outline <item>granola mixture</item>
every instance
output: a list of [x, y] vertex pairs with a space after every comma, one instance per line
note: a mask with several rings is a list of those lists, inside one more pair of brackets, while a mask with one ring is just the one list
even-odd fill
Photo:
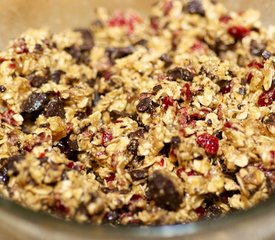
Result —
[[258, 11], [230, 12], [214, 0], [164, 0], [158, 2], [152, 7], [149, 17], [145, 18], [133, 11], [117, 11], [111, 14], [102, 8], [96, 10], [98, 17], [87, 29], [67, 30], [55, 35], [44, 29], [29, 30], [13, 41], [7, 49], [0, 54], [0, 191], [2, 196], [38, 211], [45, 211], [56, 216], [81, 222], [120, 224], [140, 224], [147, 225], [185, 223], [223, 215], [232, 211], [246, 209], [268, 198], [275, 189], [275, 116], [274, 112], [275, 86], [275, 54], [274, 28], [265, 29], [261, 25]]

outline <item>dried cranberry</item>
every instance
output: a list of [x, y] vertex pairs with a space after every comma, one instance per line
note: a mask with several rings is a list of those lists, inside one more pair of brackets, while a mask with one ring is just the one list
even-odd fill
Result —
[[167, 97], [164, 97], [162, 101], [164, 110], [167, 111], [167, 110], [169, 106], [173, 106], [174, 102], [173, 97], [169, 96], [165, 96]]
[[101, 134], [102, 134], [102, 139], [101, 144], [105, 146], [106, 144], [110, 142], [113, 138], [112, 133], [107, 131], [105, 131], [103, 130]]
[[200, 41], [196, 41], [191, 47], [191, 51], [196, 52], [194, 51], [198, 51], [202, 49], [203, 49], [204, 46], [202, 42]]
[[186, 101], [189, 102], [192, 100], [192, 96], [191, 87], [190, 83], [186, 83], [182, 89], [181, 88], [181, 92], [184, 96], [184, 100]]
[[52, 207], [53, 212], [59, 215], [64, 216], [65, 216], [69, 213], [69, 209], [62, 203], [60, 199], [56, 199]]
[[159, 166], [163, 167], [164, 165], [164, 159], [162, 158], [158, 163]]
[[207, 133], [203, 133], [197, 137], [197, 142], [200, 146], [204, 148], [206, 152], [207, 153], [211, 155], [216, 155], [218, 151], [219, 147], [219, 142], [218, 138]]
[[114, 173], [110, 173], [110, 175], [104, 179], [108, 182], [107, 183], [114, 181], [116, 176], [115, 175]]
[[13, 46], [17, 54], [19, 54], [28, 53], [29, 51], [27, 47], [27, 46], [26, 42], [24, 38], [21, 38], [19, 39], [15, 42]]
[[268, 106], [272, 104], [274, 102], [275, 98], [275, 87], [274, 87], [269, 90], [270, 91], [265, 91], [259, 96], [258, 101], [258, 105], [259, 107]]
[[159, 17], [156, 17], [154, 16], [150, 18], [150, 26], [154, 31], [158, 31], [160, 26], [159, 25]]
[[255, 75], [251, 72], [247, 75], [246, 82], [249, 84], [254, 76]]
[[180, 177], [183, 172], [185, 172], [186, 168], [184, 167], [180, 167], [182, 168], [177, 169], [176, 174]]
[[10, 109], [5, 112], [3, 113], [0, 113], [0, 119], [1, 119], [5, 122], [11, 125], [16, 126], [17, 124], [17, 123], [13, 117], [13, 115], [16, 113], [14, 112]]
[[222, 80], [218, 81], [217, 83], [220, 87], [220, 92], [223, 94], [229, 93], [231, 90], [232, 85], [232, 81]]
[[15, 69], [17, 65], [15, 64], [17, 63], [11, 63], [8, 65], [10, 69]]
[[229, 34], [236, 40], [240, 40], [247, 36], [250, 32], [251, 31], [247, 28], [242, 26], [232, 26], [228, 28], [228, 34]]
[[156, 170], [149, 176], [148, 181], [148, 190], [150, 193], [151, 198], [155, 201], [156, 205], [160, 207], [165, 209], [174, 211], [178, 209], [179, 208], [182, 201], [183, 196], [182, 195], [177, 188], [177, 187], [170, 177], [171, 176], [167, 173], [160, 170]]
[[200, 208], [195, 209], [195, 211], [199, 218], [201, 218], [205, 216], [205, 209], [202, 207], [198, 207]]
[[173, 3], [172, 0], [167, 0], [164, 2], [163, 9], [164, 15], [167, 16], [170, 12], [173, 7]]
[[264, 67], [263, 63], [259, 62], [255, 61], [257, 60], [252, 60], [248, 65], [248, 67], [257, 68], [258, 69], [262, 69]]
[[232, 19], [229, 15], [222, 15], [219, 17], [219, 21], [226, 24], [227, 23]]

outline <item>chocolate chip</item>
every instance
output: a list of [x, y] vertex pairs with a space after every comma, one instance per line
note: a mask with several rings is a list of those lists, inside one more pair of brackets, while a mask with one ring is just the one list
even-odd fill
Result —
[[146, 39], [142, 39], [140, 40], [139, 40], [133, 44], [133, 46], [137, 46], [138, 45], [146, 47], [148, 42]]
[[162, 89], [162, 86], [161, 85], [157, 85], [153, 87], [153, 90], [152, 94], [155, 95]]
[[53, 99], [52, 99], [47, 105], [44, 110], [43, 113], [45, 117], [49, 117], [58, 116], [62, 118], [65, 118], [65, 113], [63, 101], [58, 97], [57, 97]]
[[189, 2], [187, 4], [186, 8], [188, 12], [188, 13], [193, 14], [198, 14], [202, 16], [205, 16], [205, 11], [202, 4], [201, 0], [189, 0]]
[[29, 113], [38, 112], [42, 110], [43, 110], [47, 103], [49, 99], [48, 98], [47, 94], [43, 93], [41, 93], [33, 92], [23, 103], [21, 107], [21, 109], [23, 113]]
[[152, 101], [151, 99], [147, 97], [148, 98], [141, 99], [138, 104], [137, 107], [136, 106], [138, 112], [145, 112], [149, 109], [149, 105], [150, 106]]
[[208, 126], [212, 126], [212, 120], [211, 119], [207, 119], [207, 120], [206, 122]]
[[220, 140], [224, 139], [223, 138], [223, 133], [221, 130], [217, 130], [212, 134]]
[[275, 127], [275, 113], [270, 113], [269, 115], [265, 117], [263, 123], [264, 121], [264, 124], [270, 125], [274, 125]]
[[262, 58], [263, 56], [264, 60], [268, 60], [272, 55], [272, 53], [266, 50], [265, 49], [262, 53]]
[[114, 210], [109, 212], [105, 215], [104, 220], [104, 222], [107, 223], [114, 224], [118, 224], [118, 222], [120, 215], [118, 211]]
[[171, 142], [171, 146], [174, 148], [178, 147], [181, 142], [180, 137], [176, 136], [174, 136], [173, 138], [172, 136]]
[[133, 155], [137, 155], [137, 152], [139, 144], [138, 140], [134, 139], [133, 138], [127, 146], [127, 150]]
[[32, 87], [40, 88], [41, 86], [49, 81], [49, 70], [47, 69], [46, 68], [45, 75], [41, 76], [43, 75], [37, 75], [36, 72], [34, 72], [27, 76], [26, 78], [29, 80]]
[[174, 211], [178, 209], [179, 208], [182, 201], [182, 194], [178, 191], [176, 186], [175, 184], [167, 173], [160, 170], [156, 170], [151, 174], [149, 175], [148, 182], [148, 190], [152, 200], [154, 200], [157, 206], [158, 206], [165, 209]]
[[[0, 167], [0, 183], [4, 183], [5, 184], [9, 181], [8, 170], [6, 165], [2, 165], [4, 166]], [[0, 161], [2, 162], [3, 160], [2, 158]]]
[[165, 53], [160, 56], [160, 60], [164, 62], [165, 64], [164, 65], [165, 67], [169, 67], [173, 62], [168, 54]]
[[251, 40], [250, 45], [250, 54], [256, 56], [261, 56], [264, 51], [266, 47], [266, 44], [261, 43], [256, 41], [257, 40]]
[[112, 110], [110, 113], [111, 122], [112, 120], [113, 122], [120, 118], [127, 117], [130, 115], [125, 112], [118, 111], [116, 110]]
[[144, 136], [145, 130], [143, 129], [138, 129], [137, 131], [131, 132], [127, 135], [129, 139], [130, 137], [130, 139], [133, 138], [143, 138]]
[[6, 91], [6, 87], [4, 85], [0, 85], [0, 92], [3, 93]]
[[240, 87], [238, 92], [240, 93], [238, 94], [245, 95], [246, 95], [246, 91], [247, 92], [245, 87]]
[[76, 64], [84, 64], [88, 65], [90, 61], [90, 50], [87, 50], [86, 47], [84, 47], [72, 45], [73, 46], [68, 47], [64, 49], [67, 53], [71, 55], [74, 60], [75, 60]]
[[232, 85], [232, 81], [224, 80], [220, 80], [215, 83], [220, 87], [220, 91], [219, 92], [223, 94], [229, 93], [231, 91]]
[[61, 75], [65, 74], [65, 72], [61, 70], [56, 70], [50, 75], [50, 79], [54, 82], [58, 84], [59, 84], [61, 77]]
[[105, 52], [109, 59], [111, 63], [114, 63], [114, 60], [122, 58], [132, 54], [134, 51], [134, 50], [133, 46], [129, 46], [127, 47], [109, 47], [105, 49]]
[[83, 43], [80, 47], [81, 50], [84, 51], [89, 51], [93, 48], [94, 44], [94, 40], [92, 32], [88, 29], [82, 28], [78, 28], [80, 29], [75, 29], [75, 31], [81, 33], [82, 39], [83, 39]]
[[177, 68], [172, 69], [167, 72], [168, 79], [173, 81], [177, 81], [175, 80], [179, 79], [187, 81], [192, 81], [194, 77], [194, 74], [190, 71], [187, 69], [179, 67], [175, 67]]
[[0, 169], [0, 183], [1, 181], [5, 183], [9, 180], [8, 171], [12, 171], [12, 175], [16, 175], [18, 174], [18, 170], [16, 168], [15, 163], [17, 163], [21, 161], [25, 158], [25, 154], [18, 154], [20, 155], [15, 155], [5, 159], [1, 159], [1, 161], [0, 162], [3, 163], [2, 167]]
[[42, 53], [43, 52], [43, 48], [41, 44], [36, 43], [34, 48], [34, 52], [37, 53]]
[[147, 178], [148, 174], [148, 172], [147, 171], [143, 169], [138, 169], [140, 170], [133, 170], [130, 172], [129, 173], [133, 181], [139, 181], [144, 179]]
[[72, 140], [67, 136], [59, 141], [56, 146], [60, 149], [60, 151], [66, 155], [69, 160], [75, 161], [77, 160], [78, 150], [78, 144], [76, 140]]

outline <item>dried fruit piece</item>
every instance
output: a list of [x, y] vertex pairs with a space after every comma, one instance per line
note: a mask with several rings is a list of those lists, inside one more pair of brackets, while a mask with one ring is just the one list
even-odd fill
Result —
[[46, 105], [49, 99], [48, 98], [47, 94], [43, 93], [32, 92], [28, 99], [24, 101], [21, 107], [22, 112], [26, 113], [30, 113], [42, 111]]
[[60, 149], [60, 151], [66, 155], [68, 159], [75, 161], [77, 160], [78, 148], [78, 144], [76, 140], [71, 140], [69, 136], [67, 136], [59, 141], [56, 146]]
[[271, 105], [275, 100], [275, 87], [272, 87], [269, 91], [265, 91], [259, 96], [258, 101], [258, 103], [257, 101], [259, 107], [262, 107]]
[[232, 18], [228, 15], [222, 15], [219, 17], [219, 21], [222, 23], [223, 23], [227, 24]]
[[113, 139], [112, 133], [108, 131], [104, 131], [104, 129], [101, 134], [102, 134], [102, 141], [101, 142], [103, 146], [104, 144], [104, 146], [108, 143]]
[[169, 106], [173, 106], [174, 102], [173, 97], [169, 96], [165, 96], [167, 97], [164, 97], [162, 101], [163, 105], [163, 108], [166, 112]]
[[0, 85], [0, 92], [3, 93], [6, 91], [6, 87], [4, 85]]
[[27, 76], [28, 81], [29, 80], [32, 87], [40, 88], [41, 86], [49, 81], [49, 72], [50, 71], [46, 70], [45, 75], [41, 76], [43, 75], [36, 75], [36, 73], [34, 72]]
[[60, 80], [62, 75], [66, 73], [65, 72], [61, 70], [56, 70], [50, 75], [50, 79], [54, 82], [58, 84], [59, 84]]
[[249, 36], [250, 31], [249, 29], [243, 26], [232, 26], [228, 28], [228, 34], [229, 34], [236, 40], [240, 40], [247, 36], [248, 34]]
[[207, 133], [204, 133], [197, 136], [197, 142], [200, 146], [204, 148], [206, 152], [207, 153], [211, 155], [216, 155], [218, 151], [219, 147], [219, 142], [218, 138]]
[[59, 117], [63, 118], [65, 117], [65, 113], [63, 101], [58, 97], [57, 97], [53, 99], [48, 103], [43, 112], [43, 114], [47, 117], [59, 116]]
[[142, 113], [144, 112], [148, 112], [146, 113], [152, 114], [154, 111], [157, 106], [158, 108], [158, 104], [154, 102], [148, 97], [141, 99], [137, 105], [136, 107], [137, 111]]
[[181, 203], [183, 199], [183, 197], [181, 193], [177, 188], [176, 184], [173, 180], [169, 173], [161, 170], [157, 170], [155, 171], [149, 175], [148, 182], [148, 190], [150, 194], [152, 200], [154, 200], [157, 206], [158, 206], [165, 209], [175, 211], [179, 208]]
[[167, 72], [168, 79], [173, 81], [177, 81], [175, 80], [179, 79], [187, 81], [192, 81], [194, 77], [194, 74], [189, 70], [185, 68], [177, 67], [173, 69], [172, 69]]

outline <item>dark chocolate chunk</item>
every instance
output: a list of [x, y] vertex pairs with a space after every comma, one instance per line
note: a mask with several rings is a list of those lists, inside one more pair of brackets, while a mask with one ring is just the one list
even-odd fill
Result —
[[59, 116], [59, 117], [63, 118], [65, 117], [65, 113], [63, 101], [58, 97], [57, 97], [55, 98], [54, 98], [48, 103], [43, 112], [44, 116], [47, 117]]
[[194, 75], [190, 70], [183, 68], [179, 67], [175, 67], [177, 68], [174, 68], [168, 71], [167, 74], [169, 80], [176, 81], [178, 79], [184, 80], [187, 81], [192, 81], [194, 77]]
[[133, 46], [137, 46], [138, 45], [146, 47], [148, 42], [148, 41], [144, 39], [140, 39], [142, 40], [139, 40], [133, 44]]
[[231, 91], [232, 85], [232, 81], [223, 80], [219, 80], [217, 83], [218, 86], [219, 84], [220, 90], [219, 92], [223, 94], [229, 93]]
[[114, 210], [109, 212], [105, 215], [104, 220], [105, 223], [114, 224], [118, 224], [119, 222], [120, 213], [118, 211]]
[[36, 43], [34, 49], [34, 53], [42, 53], [43, 52], [43, 48], [41, 44]]
[[43, 75], [36, 75], [36, 73], [34, 72], [27, 76], [28, 81], [29, 80], [32, 87], [40, 88], [41, 86], [49, 81], [49, 70], [46, 70], [45, 75], [41, 76]]
[[41, 93], [33, 92], [23, 103], [21, 107], [22, 112], [25, 113], [30, 113], [42, 111], [46, 105], [49, 100], [47, 94], [43, 93]]
[[128, 173], [130, 174], [133, 181], [139, 181], [144, 179], [147, 178], [148, 174], [148, 172], [144, 169], [141, 169], [137, 170], [133, 170], [130, 172]]
[[137, 131], [131, 132], [127, 135], [129, 139], [130, 138], [143, 138], [144, 136], [145, 130], [143, 129], [138, 129]]
[[173, 62], [168, 54], [165, 53], [160, 56], [160, 60], [164, 62], [165, 64], [164, 65], [165, 67], [169, 67]]
[[262, 42], [258, 42], [255, 40], [251, 40], [250, 45], [250, 54], [256, 56], [261, 56], [264, 51], [266, 47], [266, 44], [260, 43]]
[[271, 125], [275, 126], [275, 113], [270, 113], [269, 115], [265, 117], [263, 122], [265, 123], [263, 124]]
[[50, 79], [54, 82], [58, 84], [59, 84], [61, 77], [61, 75], [65, 74], [65, 72], [61, 70], [56, 70], [50, 75]]
[[69, 136], [67, 136], [59, 141], [56, 146], [60, 149], [60, 151], [66, 155], [69, 160], [77, 161], [78, 149], [78, 144], [76, 140], [70, 140]]
[[140, 112], [146, 112], [150, 114], [152, 114], [154, 112], [155, 108], [159, 106], [158, 104], [154, 102], [148, 97], [141, 99], [136, 107], [137, 111]]
[[205, 11], [202, 4], [201, 0], [189, 0], [189, 2], [187, 4], [186, 8], [188, 12], [188, 13], [193, 14], [198, 14], [202, 16], [205, 16]]
[[133, 46], [129, 46], [127, 47], [110, 47], [106, 48], [105, 52], [109, 59], [111, 63], [115, 63], [114, 62], [115, 59], [119, 59], [127, 56], [132, 54], [134, 51], [134, 50]]
[[6, 87], [4, 85], [0, 85], [0, 92], [2, 93], [6, 91]]
[[78, 28], [80, 29], [75, 29], [75, 31], [81, 33], [82, 39], [83, 39], [83, 43], [80, 47], [81, 50], [84, 51], [90, 51], [94, 46], [94, 40], [92, 32], [88, 29], [82, 28]]
[[162, 170], [157, 170], [153, 172], [153, 173], [149, 175], [148, 182], [148, 190], [152, 200], [154, 200], [157, 206], [158, 206], [165, 209], [174, 211], [178, 209], [183, 199], [182, 198], [182, 194], [177, 190], [177, 186], [175, 184], [170, 178], [170, 176], [165, 172], [160, 171]]
[[161, 85], [157, 85], [153, 87], [153, 91], [152, 94], [156, 95], [158, 92], [159, 91], [163, 88], [162, 87]]
[[[0, 167], [0, 184], [2, 183], [6, 184], [7, 183], [9, 179], [7, 166], [6, 165], [2, 165], [4, 166]], [[2, 162], [3, 160], [2, 158], [0, 161]]]
[[220, 140], [224, 139], [223, 138], [223, 133], [221, 130], [217, 130], [212, 134]]
[[240, 93], [238, 94], [245, 95], [246, 95], [246, 91], [247, 92], [245, 87], [240, 87], [238, 92]]
[[171, 146], [174, 148], [178, 147], [181, 142], [180, 137], [176, 136], [174, 136], [173, 138], [172, 136], [171, 142]]
[[133, 138], [127, 146], [127, 150], [133, 155], [137, 155], [137, 152], [139, 144], [138, 140], [134, 139]]
[[127, 117], [130, 115], [125, 112], [118, 111], [116, 110], [112, 110], [110, 113], [111, 122], [112, 120], [113, 122], [120, 118]]
[[272, 55], [272, 53], [266, 50], [265, 49], [262, 53], [262, 56], [264, 59], [265, 60], [269, 59]]

